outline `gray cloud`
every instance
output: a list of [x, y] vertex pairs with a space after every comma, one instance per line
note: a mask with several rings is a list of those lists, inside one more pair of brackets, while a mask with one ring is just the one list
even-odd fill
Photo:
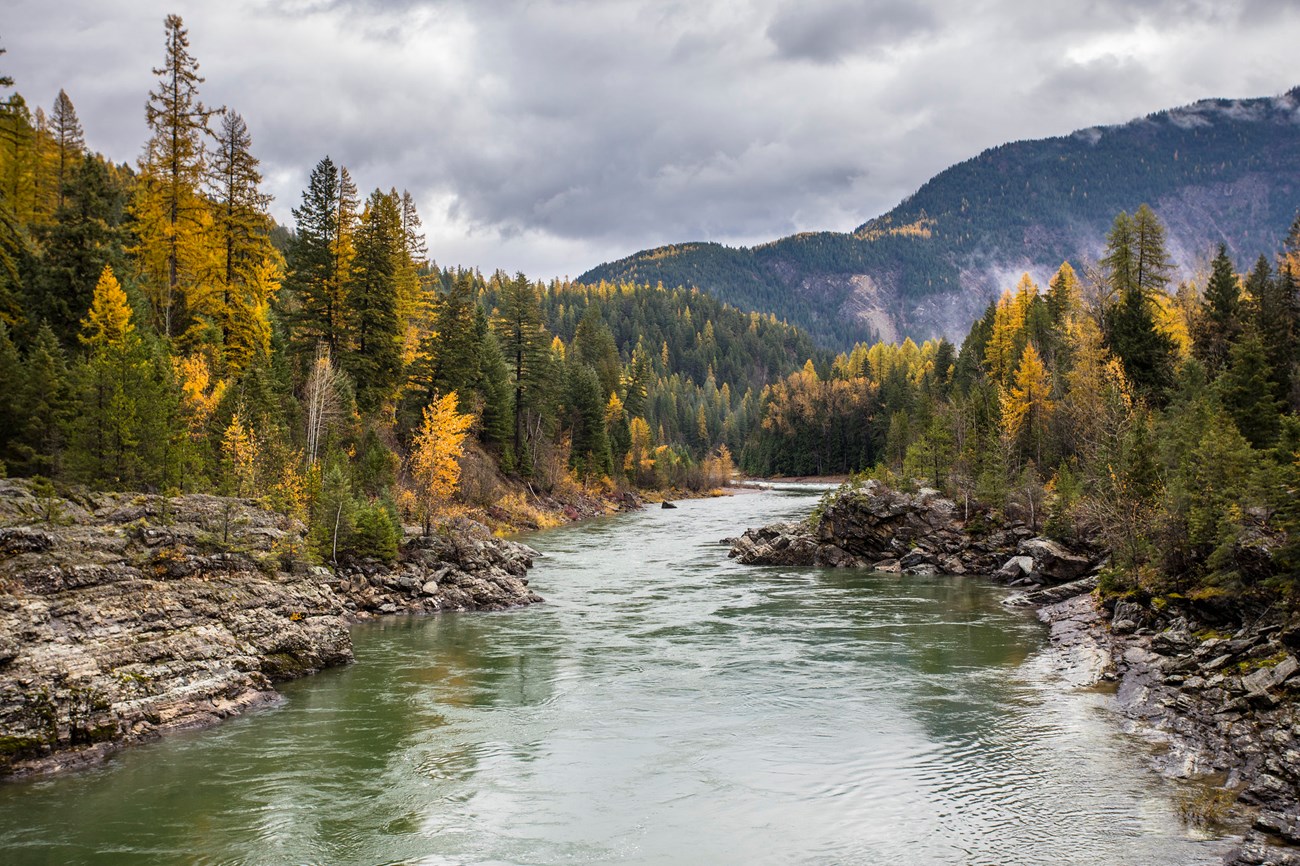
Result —
[[[1149, 5], [1113, 0], [1027, 6], [1018, 0], [912, 3], [895, 0], [741, 0], [713, 3], [636, 0], [300, 0], [278, 3], [232, 0], [180, 8], [205, 75], [204, 100], [238, 108], [250, 125], [279, 219], [287, 222], [312, 166], [327, 153], [350, 168], [362, 188], [398, 186], [416, 195], [438, 261], [550, 275], [575, 274], [602, 260], [681, 239], [753, 243], [801, 230], [848, 230], [891, 207], [940, 169], [1003, 141], [1059, 134], [1213, 96], [1267, 95], [1287, 90], [1300, 12], [1283, 0], [1157, 0]], [[17, 0], [4, 33], [0, 70], [13, 75], [28, 101], [45, 105], [65, 86], [80, 112], [90, 145], [119, 160], [135, 160], [146, 135], [142, 108], [162, 51], [162, 19], [175, 2], [65, 0], [56, 12], [38, 0]]]
[[938, 28], [937, 18], [924, 5], [906, 0], [822, 0], [818, 3], [793, 0], [778, 10], [766, 32], [781, 54], [788, 58], [831, 64], [853, 54], [885, 48], [920, 35], [930, 34]]

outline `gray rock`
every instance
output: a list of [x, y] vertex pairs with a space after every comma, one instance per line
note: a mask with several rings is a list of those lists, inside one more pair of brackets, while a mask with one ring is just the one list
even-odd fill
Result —
[[1070, 551], [1058, 542], [1044, 537], [1033, 537], [1020, 542], [1017, 548], [1018, 555], [1031, 557], [1032, 567], [1025, 572], [1032, 572], [1038, 580], [1048, 583], [1064, 583], [1079, 579], [1088, 574], [1092, 567], [1092, 560], [1087, 556]]
[[1034, 567], [1034, 562], [1031, 557], [1018, 555], [1010, 558], [995, 572], [994, 577], [999, 580], [1010, 582], [1019, 580], [1030, 575]]

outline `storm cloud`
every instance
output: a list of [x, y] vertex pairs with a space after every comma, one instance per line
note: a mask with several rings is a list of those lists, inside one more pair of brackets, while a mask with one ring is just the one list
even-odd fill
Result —
[[146, 136], [143, 106], [163, 51], [163, 16], [182, 14], [204, 76], [204, 101], [238, 109], [249, 123], [279, 221], [289, 222], [311, 168], [324, 154], [349, 167], [362, 189], [396, 186], [414, 193], [439, 263], [522, 270], [537, 277], [574, 275], [599, 262], [660, 244], [692, 239], [747, 245], [803, 230], [849, 230], [893, 206], [939, 170], [997, 144], [1115, 122], [1210, 96], [1262, 96], [1288, 90], [1300, 11], [1282, 0], [1163, 0], [1141, 4], [1112, 0], [1027, 5], [1015, 0], [905, 2], [901, 0], [740, 0], [701, 3], [604, 0], [291, 0], [280, 2], [181, 3], [17, 0], [8, 11], [0, 66], [30, 103], [49, 106], [62, 86], [77, 106], [90, 146], [119, 161], [135, 161]]

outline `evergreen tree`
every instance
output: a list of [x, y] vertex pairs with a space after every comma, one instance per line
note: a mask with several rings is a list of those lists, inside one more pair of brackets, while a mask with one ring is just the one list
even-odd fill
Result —
[[395, 197], [376, 189], [369, 198], [355, 241], [355, 259], [347, 289], [347, 302], [353, 349], [345, 358], [345, 367], [357, 382], [357, 405], [365, 412], [373, 412], [396, 391], [400, 367], [396, 280], [405, 249], [399, 204]]
[[289, 319], [294, 326], [293, 346], [298, 353], [312, 356], [318, 342], [324, 342], [332, 357], [338, 357], [341, 348], [345, 346], [347, 326], [345, 292], [351, 261], [352, 240], [348, 235], [352, 226], [347, 197], [339, 169], [327, 155], [313, 169], [300, 206], [292, 211], [298, 228], [288, 251], [288, 267], [285, 284], [292, 293], [296, 306]]
[[52, 477], [58, 474], [64, 433], [68, 422], [71, 405], [70, 382], [65, 358], [57, 337], [47, 323], [42, 323], [26, 360], [20, 392], [25, 423], [14, 449], [20, 459], [18, 468], [26, 474], [36, 474]]
[[1267, 260], [1262, 255], [1246, 280], [1246, 289], [1251, 298], [1251, 317], [1262, 344], [1270, 370], [1270, 379], [1275, 397], [1288, 403], [1292, 400], [1293, 373], [1297, 357], [1297, 338], [1300, 334], [1297, 322], [1300, 315], [1294, 274], [1289, 266], [1285, 266], [1274, 274]]
[[43, 234], [43, 249], [38, 273], [32, 281], [33, 307], [49, 323], [58, 337], [67, 345], [74, 343], [80, 321], [86, 315], [97, 279], [109, 263], [119, 260], [124, 233], [121, 226], [126, 193], [108, 165], [97, 157], [84, 157], [72, 170], [64, 191], [63, 204], [56, 213], [53, 223]]
[[577, 326], [571, 348], [573, 360], [591, 366], [596, 373], [605, 396], [618, 391], [622, 368], [615, 339], [601, 314], [600, 306], [593, 301], [588, 306]]
[[1275, 398], [1266, 350], [1258, 335], [1251, 331], [1231, 347], [1227, 368], [1219, 381], [1222, 403], [1243, 436], [1256, 448], [1269, 448], [1276, 440], [1280, 423], [1279, 401]]
[[571, 363], [569, 370], [569, 392], [568, 397], [572, 435], [570, 465], [581, 477], [612, 475], [612, 457], [605, 422], [605, 402], [601, 397], [601, 382], [594, 369], [583, 363]]
[[550, 368], [548, 354], [550, 340], [543, 323], [539, 301], [534, 287], [521, 272], [512, 280], [502, 279], [496, 315], [492, 323], [510, 371], [513, 398], [512, 412], [514, 423], [512, 449], [520, 471], [528, 471], [524, 439], [529, 419], [543, 407], [549, 389], [545, 378]]
[[1201, 306], [1194, 321], [1193, 332], [1193, 353], [1214, 376], [1227, 362], [1230, 347], [1241, 336], [1242, 318], [1240, 285], [1224, 244], [1220, 244], [1211, 266], [1211, 275], [1206, 286]]

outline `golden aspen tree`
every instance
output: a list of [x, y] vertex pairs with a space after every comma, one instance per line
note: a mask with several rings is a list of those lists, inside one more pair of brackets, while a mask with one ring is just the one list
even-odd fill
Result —
[[459, 460], [463, 452], [463, 443], [474, 420], [473, 414], [463, 414], [457, 411], [458, 395], [453, 391], [425, 406], [421, 427], [414, 439], [408, 465], [415, 488], [413, 492], [416, 514], [428, 536], [434, 515], [450, 501], [458, 486], [461, 468]]

